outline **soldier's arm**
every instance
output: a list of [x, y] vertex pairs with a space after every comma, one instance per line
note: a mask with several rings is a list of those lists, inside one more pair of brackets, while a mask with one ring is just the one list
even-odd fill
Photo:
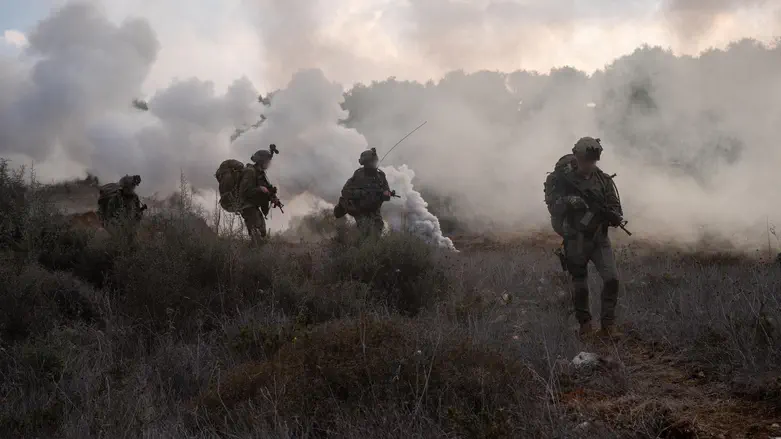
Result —
[[134, 209], [133, 210], [135, 217], [140, 220], [142, 216], [143, 212], [143, 204], [142, 204], [139, 196], [138, 195], [134, 195], [133, 200]]
[[381, 173], [379, 173], [381, 180], [382, 190], [385, 191], [390, 191], [389, 183], [388, 182], [385, 174], [381, 171], [378, 171]]
[[619, 216], [623, 216], [623, 212], [620, 200], [615, 184], [613, 180], [610, 176], [605, 176], [605, 205], [607, 210], [611, 212], [617, 213]]

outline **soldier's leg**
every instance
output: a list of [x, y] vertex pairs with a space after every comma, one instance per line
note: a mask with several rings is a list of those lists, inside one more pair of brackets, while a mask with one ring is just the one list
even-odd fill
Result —
[[612, 327], [615, 322], [615, 311], [617, 304], [619, 289], [619, 282], [617, 269], [614, 255], [610, 239], [605, 239], [600, 241], [594, 251], [592, 257], [593, 262], [603, 281], [603, 287], [601, 301], [601, 322], [603, 328]]
[[382, 217], [379, 211], [375, 212], [374, 211], [370, 217], [371, 221], [371, 233], [377, 236], [381, 236], [384, 228], [384, 222]]
[[575, 316], [578, 322], [582, 325], [590, 324], [592, 317], [589, 304], [588, 269], [587, 266], [589, 260], [588, 253], [584, 249], [580, 249], [575, 239], [568, 239], [565, 243], [565, 250], [567, 266], [572, 282], [572, 300]]
[[353, 218], [355, 219], [357, 231], [358, 230], [362, 236], [366, 234], [367, 226], [368, 222], [366, 216], [362, 215], [354, 215]]
[[243, 217], [249, 235], [252, 241], [255, 245], [262, 243], [267, 234], [266, 231], [265, 220], [259, 208], [252, 207], [254, 208], [246, 208], [241, 211], [242, 219]]
[[376, 234], [376, 226], [377, 224], [374, 215], [370, 213], [365, 213], [367, 214], [362, 214], [355, 217], [356, 223], [362, 239], [371, 237]]

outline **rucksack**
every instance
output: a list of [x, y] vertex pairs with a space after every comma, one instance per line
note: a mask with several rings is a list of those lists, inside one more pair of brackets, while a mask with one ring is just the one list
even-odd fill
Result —
[[216, 180], [217, 178], [220, 197], [220, 206], [225, 210], [232, 213], [240, 211], [241, 205], [239, 193], [239, 189], [242, 175], [245, 165], [240, 161], [233, 159], [229, 159], [222, 162], [219, 166], [215, 174]]
[[[334, 210], [334, 214], [336, 218], [340, 218], [346, 214], [348, 214], [354, 217], [380, 208], [384, 201], [381, 196], [384, 189], [379, 183], [379, 181], [376, 177], [366, 178], [363, 168], [356, 171], [353, 176], [345, 185], [342, 190], [340, 198]], [[378, 174], [384, 178], [384, 173], [378, 169]], [[356, 192], [360, 194], [356, 196]]]
[[561, 157], [556, 163], [552, 172], [548, 173], [544, 185], [545, 202], [550, 207], [553, 200], [552, 193], [555, 181], [557, 177], [573, 167], [576, 160], [574, 154], [568, 154]]
[[121, 186], [117, 183], [110, 183], [100, 186], [99, 191], [98, 205], [99, 207], [98, 213], [101, 218], [105, 219], [109, 217], [110, 212], [108, 212], [109, 202], [112, 198], [120, 195]]
[[544, 184], [544, 188], [545, 202], [551, 215], [551, 224], [555, 232], [560, 235], [563, 235], [562, 222], [563, 218], [557, 217], [554, 214], [553, 210], [554, 196], [553, 191], [556, 184], [556, 179], [561, 176], [569, 170], [573, 169], [576, 161], [574, 154], [568, 154], [563, 156], [555, 163], [553, 171], [547, 174]]

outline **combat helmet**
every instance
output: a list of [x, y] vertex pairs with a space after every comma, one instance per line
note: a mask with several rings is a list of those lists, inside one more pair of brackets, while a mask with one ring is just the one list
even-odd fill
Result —
[[278, 154], [279, 152], [275, 144], [270, 144], [268, 150], [259, 150], [254, 153], [251, 157], [251, 162], [258, 164], [268, 161], [272, 159], [274, 154]]
[[583, 137], [576, 142], [572, 150], [573, 154], [577, 157], [589, 160], [600, 160], [601, 154], [603, 150], [600, 139], [599, 138]]
[[135, 175], [131, 176], [130, 175], [126, 175], [119, 179], [118, 185], [124, 189], [132, 189], [141, 184], [141, 179], [139, 175]]
[[378, 160], [378, 156], [376, 152], [376, 148], [371, 148], [371, 149], [364, 151], [360, 154], [359, 161], [359, 165], [365, 166], [375, 160]]

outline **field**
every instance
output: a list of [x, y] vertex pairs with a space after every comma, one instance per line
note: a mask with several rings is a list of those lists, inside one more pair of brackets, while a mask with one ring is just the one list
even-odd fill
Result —
[[[440, 252], [403, 233], [358, 246], [336, 223], [337, 234], [318, 243], [292, 243], [279, 236], [261, 249], [190, 226], [193, 213], [183, 208], [155, 216], [153, 233], [143, 234], [133, 248], [96, 236], [92, 229], [73, 227], [40, 192], [5, 167], [1, 169], [0, 193], [0, 437], [51, 438], [131, 437], [420, 438], [586, 438], [728, 438], [781, 436], [781, 274], [775, 257], [711, 251], [692, 252], [636, 242], [617, 249], [623, 285], [618, 309], [623, 339], [579, 341], [569, 307], [568, 285], [552, 250], [558, 242], [544, 233], [494, 241], [475, 236], [456, 237], [459, 253]], [[580, 352], [597, 353], [601, 360], [590, 366], [575, 366], [571, 360]], [[599, 280], [592, 276], [592, 303], [598, 304]]]

